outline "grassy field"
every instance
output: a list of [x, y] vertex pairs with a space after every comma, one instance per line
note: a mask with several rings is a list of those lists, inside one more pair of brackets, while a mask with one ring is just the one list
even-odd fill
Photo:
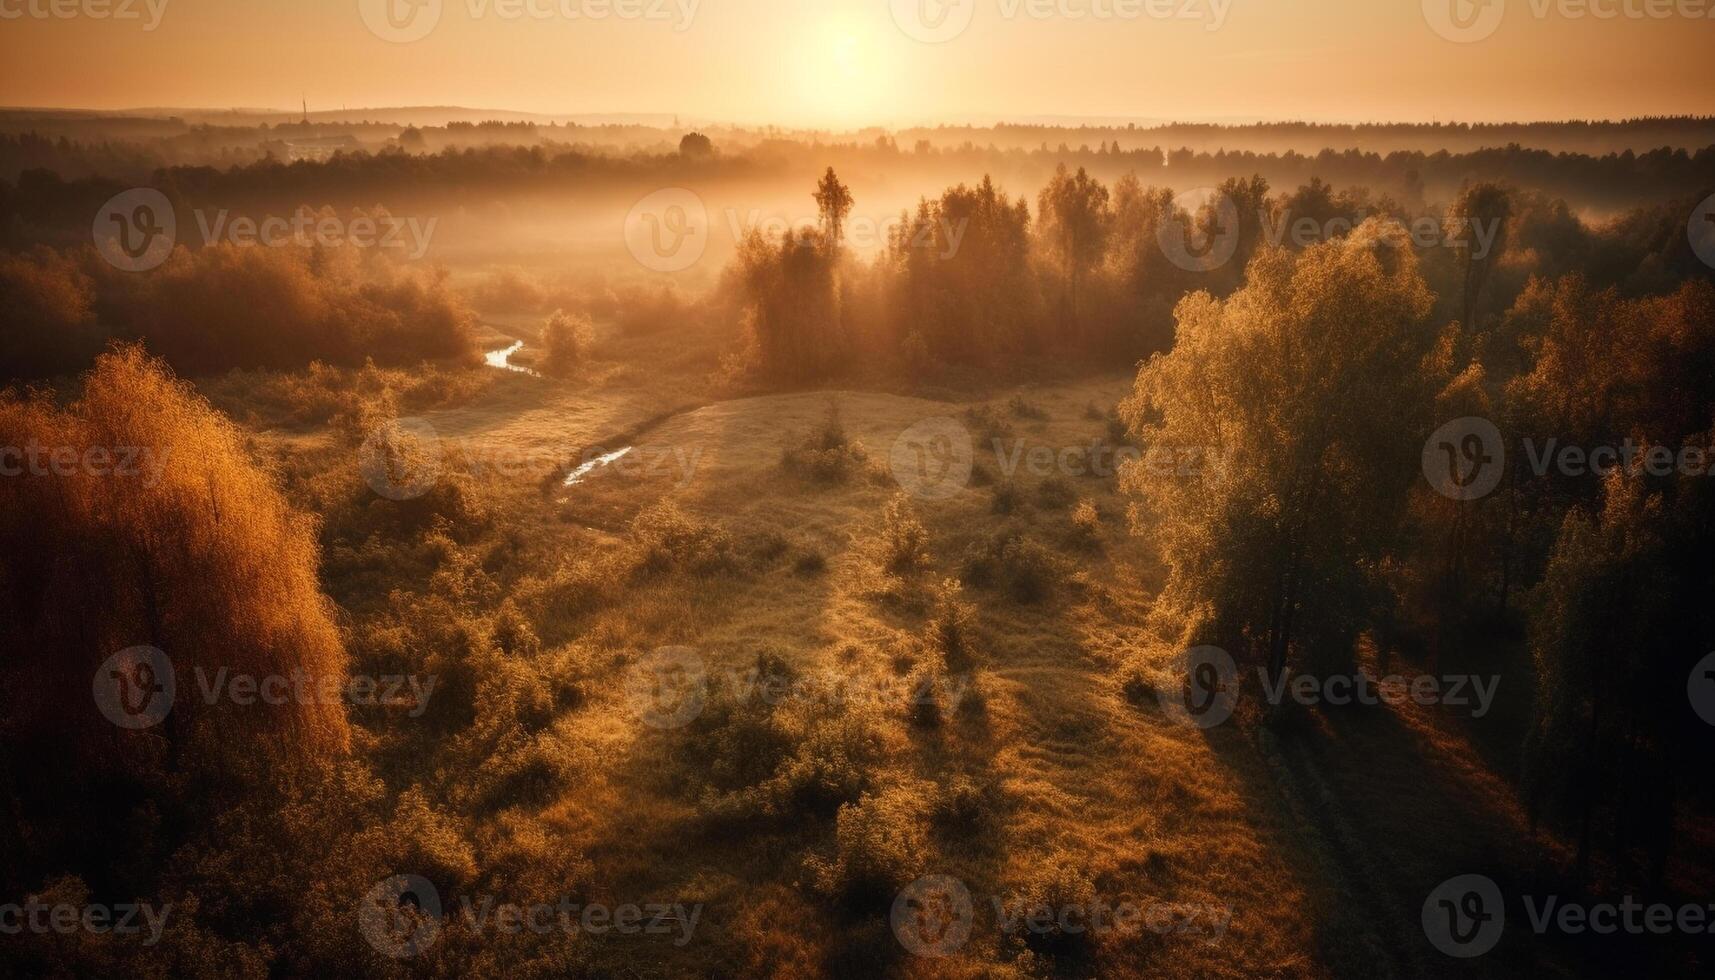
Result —
[[[539, 648], [530, 669], [576, 676], [577, 695], [547, 723], [561, 775], [551, 790], [505, 801], [472, 835], [480, 864], [522, 841], [575, 856], [579, 892], [592, 902], [663, 900], [702, 907], [690, 942], [651, 937], [587, 950], [612, 975], [1183, 976], [1420, 976], [1462, 967], [1477, 975], [1573, 974], [1577, 953], [1514, 934], [1478, 967], [1445, 959], [1426, 942], [1419, 918], [1425, 894], [1448, 876], [1477, 870], [1516, 885], [1551, 879], [1565, 846], [1527, 826], [1505, 762], [1491, 761], [1481, 743], [1528, 705], [1528, 691], [1504, 691], [1489, 730], [1415, 705], [1309, 711], [1283, 731], [1237, 723], [1201, 730], [1162, 711], [1169, 657], [1141, 629], [1161, 577], [1148, 526], [1134, 526], [1113, 476], [1085, 473], [1090, 456], [1116, 447], [1110, 412], [1130, 389], [1127, 374], [1068, 379], [959, 400], [857, 389], [746, 396], [721, 381], [717, 339], [680, 330], [627, 338], [603, 330], [579, 373], [559, 380], [481, 366], [420, 400], [447, 462], [444, 475], [483, 499], [484, 529], [413, 571], [331, 576], [330, 591], [358, 623], [382, 617], [394, 589], [436, 594], [460, 560], [483, 584], [460, 600], [482, 612], [520, 617]], [[970, 936], [943, 956], [912, 955], [889, 925], [898, 889], [930, 874], [956, 877], [971, 897]], [[902, 494], [896, 440], [927, 420], [953, 420], [972, 437], [972, 475], [944, 493]], [[355, 463], [325, 427], [255, 424], [258, 439], [304, 494]], [[1105, 932], [1024, 928], [1015, 916], [1041, 905], [1140, 909], [1143, 919]], [[689, 718], [652, 719], [663, 647], [703, 671]], [[534, 364], [530, 321], [490, 318], [485, 350], [526, 341], [511, 363]], [[1053, 450], [1055, 464], [1031, 466], [1030, 449]], [[456, 788], [464, 774], [441, 771], [434, 779]], [[1390, 664], [1370, 647], [1374, 673]]]

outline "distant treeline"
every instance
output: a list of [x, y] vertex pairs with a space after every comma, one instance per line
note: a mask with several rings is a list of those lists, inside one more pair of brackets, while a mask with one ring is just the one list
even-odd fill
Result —
[[[868, 183], [939, 186], [988, 173], [1009, 184], [1041, 185], [1062, 162], [1108, 182], [1134, 171], [1150, 183], [1184, 189], [1255, 175], [1283, 187], [1319, 179], [1337, 185], [1361, 185], [1392, 196], [1408, 208], [1451, 197], [1470, 180], [1499, 180], [1566, 199], [1572, 207], [1615, 210], [1684, 196], [1715, 183], [1715, 144], [1693, 152], [1668, 148], [1593, 156], [1508, 147], [1464, 153], [1326, 151], [1313, 155], [1122, 148], [1116, 143], [1081, 149], [914, 148], [906, 151], [885, 138], [873, 144], [822, 146], [776, 141], [743, 153], [617, 155], [566, 146], [490, 147], [417, 154], [400, 151], [338, 153], [320, 162], [268, 159], [229, 168], [174, 166], [155, 170], [144, 183], [164, 192], [176, 207], [233, 207], [244, 203], [370, 205], [384, 198], [394, 209], [408, 202], [489, 203], [513, 194], [628, 192], [642, 194], [667, 185], [714, 191], [753, 181], [804, 180], [830, 163], [843, 174], [862, 174]], [[11, 182], [0, 180], [0, 245], [17, 248], [40, 243], [67, 244], [85, 237], [92, 217], [106, 199], [139, 183], [116, 175], [68, 179], [54, 169], [30, 169]], [[0, 137], [0, 159], [29, 138]]]

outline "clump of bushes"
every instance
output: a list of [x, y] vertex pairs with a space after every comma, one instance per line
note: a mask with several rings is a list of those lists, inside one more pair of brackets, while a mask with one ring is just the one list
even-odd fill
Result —
[[1094, 549], [1100, 544], [1101, 524], [1100, 514], [1094, 503], [1088, 500], [1082, 500], [1074, 507], [1070, 516], [1072, 546], [1086, 550]]
[[928, 547], [928, 531], [914, 513], [908, 497], [900, 492], [888, 501], [883, 510], [880, 529], [883, 568], [887, 571], [897, 575], [911, 574], [928, 567], [932, 560]]
[[1014, 431], [1009, 420], [991, 405], [984, 404], [969, 408], [964, 413], [964, 419], [974, 432], [979, 446], [987, 448], [996, 440], [1003, 440], [1010, 437]]
[[630, 525], [630, 537], [639, 570], [645, 573], [684, 571], [700, 574], [729, 570], [735, 565], [735, 551], [731, 535], [717, 526], [685, 515], [670, 499], [663, 499], [640, 512]]
[[870, 457], [864, 445], [849, 438], [844, 428], [837, 403], [830, 402], [824, 418], [819, 426], [783, 451], [782, 464], [787, 470], [822, 484], [842, 484], [870, 467]]
[[1077, 499], [1076, 493], [1068, 480], [1058, 475], [1044, 478], [1038, 485], [1036, 496], [1038, 504], [1046, 510], [1063, 510], [1072, 505]]
[[544, 351], [542, 362], [543, 373], [553, 377], [567, 377], [585, 362], [594, 329], [586, 314], [571, 314], [558, 309], [548, 320], [542, 331], [542, 343]]
[[982, 588], [1003, 589], [1017, 601], [1029, 603], [1043, 600], [1051, 594], [1054, 582], [1062, 574], [1060, 561], [1040, 544], [1013, 529], [1003, 529], [972, 545], [966, 552], [961, 567], [961, 577], [964, 581]]
[[0, 286], [16, 286], [27, 302], [0, 304], [0, 377], [35, 377], [86, 365], [93, 331], [97, 346], [112, 339], [141, 341], [182, 373], [213, 374], [236, 368], [293, 368], [315, 361], [358, 367], [370, 356], [382, 364], [413, 365], [425, 360], [475, 361], [474, 314], [447, 286], [444, 273], [424, 272], [351, 249], [316, 247], [261, 248], [224, 244], [193, 250], [180, 248], [147, 276], [132, 276], [106, 267], [91, 247], [64, 255], [44, 249], [0, 263]]
[[962, 583], [957, 578], [946, 578], [935, 587], [931, 615], [925, 627], [925, 640], [929, 648], [944, 659], [946, 664], [953, 670], [964, 671], [973, 667], [976, 658], [975, 625], [975, 607], [964, 600]]
[[1028, 872], [1009, 893], [1003, 904], [1005, 915], [1011, 921], [1040, 923], [1043, 927], [1028, 929], [1024, 936], [1026, 943], [1044, 952], [1064, 956], [1085, 952], [1092, 939], [1088, 929], [1069, 931], [1062, 928], [1062, 909], [1091, 909], [1098, 895], [1093, 880], [1073, 856], [1062, 852], [1050, 856]]
[[1049, 417], [1048, 413], [1037, 404], [1027, 399], [1021, 394], [1016, 394], [1009, 400], [1008, 407], [1009, 411], [1017, 418], [1038, 421], [1046, 421]]
[[886, 905], [901, 888], [922, 874], [925, 857], [929, 852], [928, 813], [933, 791], [927, 784], [913, 781], [890, 786], [840, 807], [836, 820], [834, 853], [831, 859], [812, 857], [808, 863], [820, 890], [860, 909]]

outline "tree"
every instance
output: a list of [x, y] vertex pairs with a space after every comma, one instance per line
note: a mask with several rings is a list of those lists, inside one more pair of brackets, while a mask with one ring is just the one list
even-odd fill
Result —
[[544, 349], [543, 372], [551, 376], [563, 377], [575, 370], [584, 360], [593, 328], [588, 316], [584, 314], [569, 314], [562, 310], [557, 310], [548, 321], [543, 330], [542, 339]]
[[79, 464], [33, 469], [0, 480], [0, 619], [14, 633], [0, 664], [7, 728], [42, 754], [32, 762], [46, 776], [57, 768], [104, 770], [150, 757], [146, 743], [102, 719], [91, 699], [91, 682], [108, 655], [140, 645], [163, 651], [175, 669], [179, 694], [161, 726], [175, 760], [203, 772], [253, 767], [258, 759], [321, 756], [344, 751], [349, 739], [345, 711], [338, 699], [290, 697], [282, 704], [204, 703], [196, 686], [221, 671], [260, 678], [304, 676], [309, 684], [343, 684], [346, 659], [331, 605], [318, 589], [317, 523], [291, 510], [266, 471], [251, 463], [240, 431], [137, 347], [124, 347], [100, 356], [83, 381], [82, 398], [63, 410], [46, 397], [0, 397], [0, 446], [45, 447]]
[[1250, 265], [1247, 284], [1224, 301], [1201, 292], [1185, 297], [1176, 311], [1178, 338], [1173, 350], [1145, 363], [1121, 412], [1145, 456], [1122, 474], [1123, 486], [1139, 499], [1138, 526], [1156, 538], [1170, 574], [1155, 611], [1162, 629], [1181, 643], [1216, 643], [1265, 663], [1277, 678], [1301, 651], [1333, 665], [1350, 660], [1352, 640], [1378, 602], [1377, 566], [1398, 536], [1403, 499], [1416, 473], [1432, 391], [1419, 367], [1434, 339], [1424, 325], [1432, 302], [1411, 254], [1382, 244], [1383, 227], [1371, 220], [1345, 239], [1315, 245], [1301, 253], [1266, 247]]
[[1079, 286], [1086, 275], [1104, 256], [1111, 217], [1108, 189], [1081, 168], [1072, 176], [1062, 162], [1049, 184], [1038, 195], [1039, 232], [1063, 278], [1066, 321], [1077, 332]]
[[[1511, 197], [1503, 187], [1483, 181], [1466, 187], [1449, 211], [1444, 234], [1453, 242], [1463, 276], [1462, 291], [1462, 322], [1468, 330], [1476, 331], [1479, 299], [1505, 248], [1507, 224], [1511, 216]], [[1476, 233], [1480, 230], [1486, 237], [1493, 228], [1493, 241]]]
[[682, 156], [696, 158], [712, 156], [715, 150], [709, 137], [699, 132], [692, 131], [683, 136], [679, 145], [679, 152]]
[[842, 183], [830, 166], [821, 180], [813, 197], [819, 206], [820, 227], [827, 248], [834, 252], [838, 251], [843, 241], [843, 231], [845, 220], [853, 205], [853, 199], [847, 187]]

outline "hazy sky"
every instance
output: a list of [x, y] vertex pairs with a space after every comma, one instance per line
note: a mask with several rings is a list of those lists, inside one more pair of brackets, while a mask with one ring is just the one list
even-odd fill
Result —
[[[1715, 112], [1715, 20], [1713, 0], [1196, 0], [546, 0], [0, 0], [0, 104], [81, 107], [296, 107], [301, 92], [315, 108], [441, 104], [551, 112], [662, 112], [699, 120], [835, 125], [896, 124], [948, 118], [1072, 115], [1160, 118], [1298, 118], [1322, 120], [1531, 119]], [[1432, 19], [1450, 32], [1483, 38], [1460, 44], [1436, 33]], [[433, 27], [419, 40], [393, 44], [377, 34], [406, 37]], [[951, 33], [942, 44], [917, 39]]]

